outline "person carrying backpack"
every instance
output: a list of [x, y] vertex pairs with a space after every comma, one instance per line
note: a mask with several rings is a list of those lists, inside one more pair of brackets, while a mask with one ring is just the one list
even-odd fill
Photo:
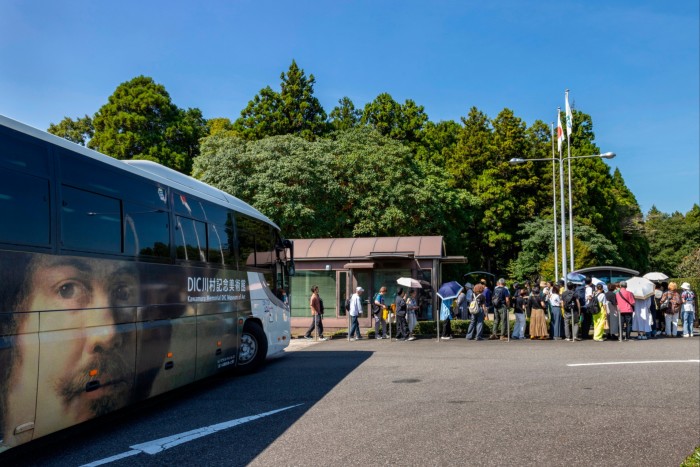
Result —
[[565, 341], [579, 341], [582, 339], [578, 337], [578, 326], [581, 310], [578, 294], [576, 292], [576, 285], [572, 282], [567, 282], [567, 290], [562, 295], [562, 305], [564, 309], [564, 319]]
[[473, 287], [473, 298], [469, 306], [469, 317], [470, 321], [466, 336], [466, 340], [483, 340], [482, 336], [484, 315], [485, 311], [487, 311], [485, 295], [484, 294], [485, 286], [480, 283]]
[[668, 286], [668, 290], [663, 294], [660, 300], [660, 307], [665, 314], [666, 336], [669, 337], [677, 337], [678, 319], [682, 303], [681, 295], [677, 291], [678, 285], [674, 282], [670, 282]]
[[510, 306], [510, 294], [508, 290], [505, 286], [505, 279], [501, 278], [497, 280], [497, 285], [492, 294], [492, 302], [494, 315], [493, 330], [489, 340], [495, 340], [500, 338], [500, 340], [508, 340], [509, 329], [509, 325], [507, 317], [508, 309]]

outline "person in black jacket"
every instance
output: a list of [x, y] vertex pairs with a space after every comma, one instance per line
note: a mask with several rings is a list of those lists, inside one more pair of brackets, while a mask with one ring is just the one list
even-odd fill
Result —
[[570, 341], [574, 340], [578, 341], [582, 340], [577, 336], [578, 330], [578, 324], [581, 311], [581, 304], [577, 293], [575, 284], [571, 282], [567, 282], [567, 290], [562, 295], [562, 306], [564, 309], [564, 324], [566, 341]]
[[409, 337], [409, 331], [406, 317], [407, 313], [407, 304], [404, 296], [404, 292], [403, 288], [400, 288], [397, 293], [395, 299], [395, 308], [397, 323], [397, 330], [396, 339], [399, 340], [406, 341]]

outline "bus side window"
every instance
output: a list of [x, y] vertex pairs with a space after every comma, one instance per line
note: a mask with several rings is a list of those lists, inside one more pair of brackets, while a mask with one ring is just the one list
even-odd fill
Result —
[[111, 253], [122, 253], [121, 204], [120, 200], [63, 185], [62, 190], [61, 221], [61, 239], [63, 248], [85, 251], [91, 251]]
[[132, 203], [125, 203], [124, 224], [124, 254], [143, 257], [151, 257], [170, 258], [169, 222], [167, 212]]
[[206, 229], [206, 224], [195, 220], [179, 216], [176, 216], [175, 236], [176, 251], [177, 259], [191, 261], [206, 261], [207, 240]]
[[49, 180], [2, 168], [0, 172], [0, 242], [46, 246], [50, 245]]

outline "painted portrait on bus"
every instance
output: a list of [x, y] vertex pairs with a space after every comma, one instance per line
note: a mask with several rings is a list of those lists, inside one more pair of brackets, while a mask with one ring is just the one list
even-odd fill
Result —
[[187, 304], [183, 272], [167, 266], [116, 260], [2, 251], [0, 257], [0, 360], [0, 445], [13, 446], [112, 411], [189, 382], [195, 378], [195, 308]]

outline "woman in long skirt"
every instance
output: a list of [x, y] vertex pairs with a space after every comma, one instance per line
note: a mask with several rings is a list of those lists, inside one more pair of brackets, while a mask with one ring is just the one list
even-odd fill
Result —
[[633, 323], [632, 330], [638, 333], [637, 339], [642, 340], [646, 340], [651, 332], [651, 325], [653, 321], [650, 309], [651, 303], [651, 298], [641, 299], [635, 298]]
[[408, 309], [407, 317], [409, 332], [409, 336], [408, 340], [415, 340], [415, 336], [413, 335], [413, 331], [417, 323], [416, 311], [418, 307], [416, 299], [416, 290], [411, 290], [408, 295], [407, 301], [407, 311]]
[[532, 291], [529, 297], [529, 307], [531, 311], [530, 322], [530, 339], [548, 339], [549, 336], [547, 324], [545, 316], [545, 302], [540, 297], [540, 290], [538, 286], [535, 286]]

